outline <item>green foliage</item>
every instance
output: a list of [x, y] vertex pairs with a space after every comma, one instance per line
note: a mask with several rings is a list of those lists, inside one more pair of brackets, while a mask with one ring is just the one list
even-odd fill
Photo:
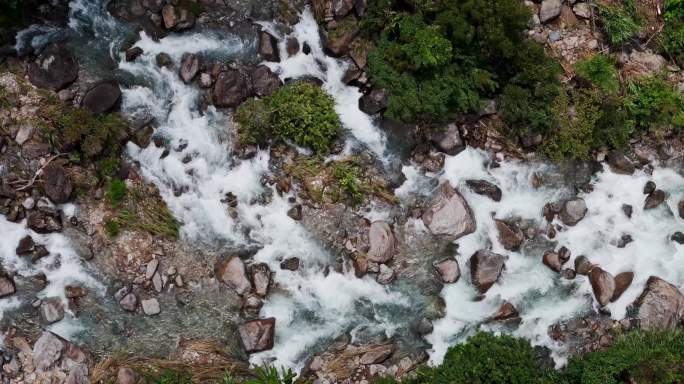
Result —
[[105, 221], [105, 229], [107, 233], [110, 237], [115, 237], [119, 235], [120, 229], [118, 222], [115, 220], [109, 219]]
[[627, 87], [628, 93], [625, 100], [625, 104], [626, 108], [633, 120], [637, 122], [637, 128], [644, 130], [656, 130], [659, 128], [672, 128], [681, 132], [684, 127], [684, 96], [675, 89], [666, 79], [661, 76], [653, 76], [629, 82]]
[[569, 362], [566, 374], [569, 383], [596, 384], [614, 384], [626, 382], [669, 384], [680, 383], [684, 382], [684, 334], [680, 331], [657, 331], [653, 332], [635, 332], [619, 337], [608, 349], [589, 353], [583, 357], [573, 359]]
[[338, 184], [337, 194], [344, 194], [347, 198], [354, 206], [358, 206], [363, 202], [364, 196], [360, 179], [360, 171], [359, 167], [352, 163], [346, 162], [339, 162], [334, 165], [332, 172], [332, 177]]
[[662, 52], [670, 57], [680, 65], [684, 65], [684, 0], [665, 0], [663, 12], [665, 24], [659, 38], [659, 44]]
[[110, 182], [109, 188], [106, 194], [106, 198], [109, 203], [113, 206], [118, 206], [123, 200], [127, 194], [127, 187], [125, 182], [119, 179], [115, 179]]
[[394, 2], [390, 0], [370, 2], [368, 15], [362, 26], [368, 35], [377, 37], [377, 49], [368, 56], [368, 70], [374, 85], [388, 89], [390, 93], [386, 115], [392, 119], [410, 122], [432, 122], [446, 120], [450, 114], [474, 112], [479, 109], [482, 97], [493, 97], [498, 92], [503, 93], [500, 102], [504, 107], [503, 119], [512, 126], [514, 134], [548, 130], [553, 122], [550, 106], [560, 90], [558, 76], [560, 69], [556, 62], [546, 56], [541, 46], [527, 39], [524, 33], [531, 15], [529, 10], [517, 0], [463, 0]]
[[265, 142], [269, 136], [274, 136], [283, 140], [288, 140], [298, 145], [311, 148], [318, 154], [325, 154], [329, 152], [329, 147], [337, 135], [341, 123], [334, 109], [334, 102], [331, 96], [326, 93], [317, 85], [310, 82], [299, 82], [282, 87], [271, 96], [263, 99], [244, 103], [236, 110], [235, 119], [239, 126], [239, 136], [244, 143], [257, 144]]
[[254, 373], [256, 377], [254, 379], [246, 380], [243, 384], [292, 384], [295, 382], [296, 374], [289, 369], [283, 369], [280, 371], [274, 367], [266, 366], [264, 367], [259, 367], [255, 368]]
[[606, 93], [617, 93], [620, 89], [620, 84], [617, 70], [612, 59], [608, 56], [604, 54], [598, 54], [578, 61], [575, 66], [577, 74], [590, 82]]
[[602, 5], [598, 7], [602, 29], [611, 45], [616, 46], [622, 45], [633, 37], [638, 33], [640, 28], [628, 11], [623, 5], [618, 5], [606, 6]]

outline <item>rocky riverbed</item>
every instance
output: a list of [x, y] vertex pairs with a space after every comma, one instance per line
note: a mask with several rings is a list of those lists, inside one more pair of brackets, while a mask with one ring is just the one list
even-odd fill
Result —
[[[591, 161], [551, 163], [530, 151], [543, 139], [527, 136], [518, 142], [499, 133], [496, 102], [487, 102], [479, 113], [451, 121], [438, 131], [384, 121], [387, 92], [373, 87], [364, 71], [371, 46], [360, 37], [358, 24], [367, 6], [365, 0], [300, 2], [117, 0], [109, 2], [73, 0], [68, 18], [19, 31], [16, 45], [2, 50], [0, 73], [0, 306], [2, 330], [3, 381], [13, 383], [56, 382], [136, 382], [143, 367], [198, 368], [198, 381], [218, 378], [227, 369], [248, 376], [250, 363], [289, 367], [317, 383], [367, 383], [379, 376], [405, 377], [423, 363], [440, 363], [448, 347], [481, 329], [523, 336], [561, 366], [567, 357], [609, 346], [614, 336], [630, 329], [681, 328], [684, 317], [684, 183], [681, 139], [645, 134], [623, 152], [597, 151]], [[285, 84], [302, 79], [317, 83], [333, 98], [343, 129], [329, 156], [323, 159], [289, 143], [276, 142], [266, 149], [238, 143], [233, 109], [247, 100], [269, 96]], [[528, 34], [571, 66], [584, 52], [603, 50], [603, 36], [594, 28], [584, 2], [543, 1], [526, 4], [535, 11]], [[664, 70], [671, 79], [681, 80], [682, 71], [654, 52], [635, 49], [621, 58], [624, 74], [646, 74]], [[343, 199], [336, 171], [352, 169], [362, 188], [357, 200]], [[99, 118], [89, 130], [58, 136], [50, 127], [91, 126], [92, 115]], [[121, 181], [125, 195], [117, 197], [112, 180]], [[116, 134], [104, 135], [97, 127], [117, 126]]]

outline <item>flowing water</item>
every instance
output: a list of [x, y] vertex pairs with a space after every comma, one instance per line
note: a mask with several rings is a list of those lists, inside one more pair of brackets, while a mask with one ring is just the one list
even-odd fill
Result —
[[[531, 241], [518, 252], [505, 251], [498, 239], [494, 219], [516, 218], [543, 226], [543, 205], [575, 194], [571, 176], [579, 170], [532, 162], [502, 161], [499, 167], [491, 167], [488, 154], [470, 147], [456, 156], [447, 157], [443, 171], [436, 175], [423, 173], [411, 163], [402, 166], [406, 181], [395, 192], [405, 207], [417, 197], [431, 197], [440, 183], [448, 182], [460, 190], [475, 212], [478, 231], [459, 240], [457, 250], [450, 248], [464, 272], [460, 280], [440, 291], [446, 305], [446, 317], [436, 321], [434, 331], [421, 340], [409, 330], [423, 314], [425, 298], [410, 279], [401, 279], [386, 287], [369, 277], [357, 279], [352, 270], [330, 271], [336, 259], [312, 234], [286, 214], [292, 203], [261, 182], [270, 171], [268, 149], [261, 150], [251, 160], [240, 160], [231, 153], [231, 113], [202, 105], [199, 87], [182, 83], [176, 71], [156, 66], [156, 53], [167, 52], [177, 64], [187, 51], [218, 60], [254, 60], [255, 34], [237, 34], [230, 31], [206, 30], [170, 35], [157, 41], [141, 31], [137, 44], [145, 53], [134, 62], [126, 62], [116, 48], [133, 31], [107, 14], [101, 2], [75, 0], [71, 5], [70, 35], [91, 73], [107, 73], [107, 63], [113, 62], [123, 90], [122, 112], [133, 120], [156, 119], [155, 135], [164, 138], [174, 150], [162, 158], [162, 149], [152, 145], [142, 149], [129, 142], [125, 153], [139, 164], [143, 179], [155, 184], [174, 215], [182, 222], [182, 242], [219, 250], [257, 249], [252, 260], [269, 264], [279, 289], [268, 296], [259, 316], [277, 318], [275, 348], [251, 356], [251, 363], [269, 362], [301, 370], [307, 359], [346, 332], [358, 341], [381, 337], [394, 337], [412, 348], [427, 348], [433, 363], [439, 363], [449, 345], [462, 341], [479, 327], [523, 336], [534, 344], [548, 346], [562, 364], [564, 349], [548, 337], [548, 327], [555, 322], [596, 309], [588, 279], [563, 280], [541, 263], [541, 253], [552, 247], [567, 246], [575, 256], [583, 254], [612, 274], [633, 270], [635, 280], [621, 298], [607, 307], [613, 317], [620, 320], [650, 275], [657, 275], [679, 286], [684, 285], [684, 248], [668, 239], [684, 223], [675, 213], [677, 201], [684, 197], [684, 180], [677, 170], [657, 167], [651, 175], [639, 170], [633, 176], [617, 175], [605, 167], [592, 178], [593, 192], [579, 194], [587, 201], [588, 213], [578, 225], [560, 230], [553, 242]], [[324, 90], [333, 96], [344, 129], [345, 154], [367, 150], [387, 166], [399, 157], [380, 125], [358, 109], [359, 90], [342, 84], [345, 62], [323, 54], [317, 24], [307, 10], [288, 35], [312, 47], [309, 55], [301, 52], [278, 63], [265, 63], [283, 79], [314, 77], [322, 81]], [[44, 272], [50, 283], [41, 296], [63, 295], [63, 286], [75, 280], [96, 289], [100, 318], [120, 316], [115, 302], [104, 294], [104, 286], [109, 284], [79, 262], [65, 235], [32, 235], [61, 257], [61, 264], [47, 259], [31, 267], [13, 254], [18, 240], [28, 232], [24, 223], [13, 224], [0, 217], [0, 232], [9, 234], [0, 245], [3, 266], [24, 276]], [[225, 329], [223, 311], [238, 310], [215, 290], [191, 313], [164, 306], [163, 320], [138, 320], [136, 335], [150, 334], [150, 351], [159, 349], [154, 340], [164, 334], [217, 333], [219, 338], [234, 337], [234, 329]], [[127, 334], [119, 332], [119, 342], [104, 342], [108, 333], [116, 333], [113, 320], [99, 323], [96, 316], [85, 313], [79, 318], [70, 317], [54, 326], [56, 332], [89, 344], [125, 349]], [[507, 256], [505, 273], [480, 301], [469, 280], [467, 260], [477, 249], [488, 248]], [[521, 314], [521, 323], [515, 328], [485, 322], [504, 300], [513, 303]], [[666, 205], [644, 212], [642, 187], [650, 179], [669, 194]], [[465, 179], [485, 179], [497, 184], [504, 192], [500, 203], [468, 191]], [[403, 226], [417, 239], [431, 237], [420, 219], [408, 219]], [[229, 191], [239, 198], [237, 219], [230, 216], [221, 201]], [[0, 300], [0, 310], [6, 315], [29, 299], [19, 296]], [[303, 266], [297, 271], [279, 270], [281, 260], [298, 256]], [[270, 21], [260, 24], [280, 38], [281, 57], [286, 57], [284, 34]], [[21, 44], [41, 44], [40, 28], [34, 27]], [[366, 217], [394, 218], [389, 209], [377, 207]], [[626, 232], [635, 240], [623, 248], [616, 247], [616, 241]], [[622, 213], [622, 203], [635, 207], [631, 221]], [[542, 186], [535, 190], [529, 183], [534, 174], [542, 176]], [[251, 204], [269, 195], [268, 203]], [[227, 316], [228, 323], [238, 316]]]

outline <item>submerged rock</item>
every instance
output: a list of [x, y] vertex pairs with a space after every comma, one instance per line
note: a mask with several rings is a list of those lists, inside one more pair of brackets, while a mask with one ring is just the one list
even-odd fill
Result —
[[479, 250], [472, 255], [470, 259], [471, 277], [472, 282], [481, 293], [484, 293], [497, 281], [501, 274], [505, 265], [505, 257], [488, 250]]
[[15, 293], [16, 291], [15, 283], [12, 277], [9, 275], [2, 273], [0, 276], [0, 298], [6, 297], [11, 295]]
[[633, 304], [636, 310], [636, 316], [640, 321], [641, 328], [647, 330], [653, 329], [674, 328], [680, 325], [684, 317], [684, 297], [677, 287], [658, 277], [650, 276], [643, 291]]
[[40, 314], [42, 319], [45, 323], [50, 324], [57, 322], [63, 319], [65, 314], [64, 308], [61, 299], [57, 297], [50, 297], [42, 300], [40, 307]]
[[367, 254], [368, 260], [379, 263], [385, 263], [391, 260], [395, 252], [395, 238], [389, 224], [383, 221], [375, 221], [370, 225], [369, 234], [369, 250]]
[[294, 271], [298, 270], [300, 266], [300, 262], [299, 258], [295, 257], [294, 257], [283, 260], [280, 264], [280, 268], [284, 270], [287, 270]]
[[379, 269], [378, 275], [376, 277], [376, 281], [381, 284], [385, 285], [389, 284], [393, 281], [395, 277], [395, 273], [393, 269], [384, 264], [380, 264]]
[[29, 64], [28, 69], [29, 80], [37, 87], [58, 91], [65, 88], [77, 79], [79, 68], [78, 63], [73, 55], [65, 45], [61, 44], [51, 43], [42, 51], [35, 62]]
[[584, 200], [585, 199], [577, 198], [565, 202], [560, 212], [560, 218], [562, 222], [566, 225], [573, 226], [583, 219], [588, 209]]
[[600, 305], [604, 306], [608, 304], [613, 296], [616, 286], [613, 276], [599, 267], [594, 267], [589, 274], [589, 278], [595, 298]]
[[144, 314], [148, 316], [153, 316], [159, 314], [161, 311], [161, 309], [159, 301], [155, 298], [149, 298], [151, 299], [142, 300], [141, 303], [142, 309]]
[[252, 265], [251, 270], [252, 279], [254, 286], [254, 291], [258, 296], [265, 297], [268, 293], [270, 285], [271, 276], [271, 272], [267, 264], [263, 263]]
[[471, 209], [465, 200], [458, 191], [453, 188], [447, 181], [440, 187], [437, 195], [433, 200], [430, 207], [422, 216], [423, 221], [432, 234], [446, 237], [451, 240], [455, 240], [475, 231], [476, 225], [474, 217]]
[[219, 279], [231, 288], [235, 290], [239, 295], [243, 295], [247, 293], [251, 290], [252, 286], [247, 274], [245, 266], [242, 260], [236, 256], [231, 256], [225, 261], [220, 266], [217, 274]]
[[119, 302], [121, 308], [127, 311], [131, 312], [135, 312], [137, 308], [138, 300], [137, 296], [133, 293], [127, 293]]
[[238, 327], [238, 330], [243, 347], [247, 353], [253, 353], [272, 349], [274, 344], [275, 318], [271, 317], [271, 318], [258, 319], [246, 322]]
[[466, 180], [466, 185], [475, 193], [481, 195], [487, 196], [493, 200], [499, 202], [502, 196], [502, 192], [499, 187], [485, 180]]

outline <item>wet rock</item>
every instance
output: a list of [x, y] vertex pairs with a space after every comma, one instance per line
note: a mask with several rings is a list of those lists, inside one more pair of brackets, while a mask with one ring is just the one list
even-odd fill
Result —
[[29, 212], [27, 223], [28, 227], [38, 233], [45, 234], [45, 233], [58, 232], [62, 230], [62, 221], [60, 215], [56, 212], [51, 212], [39, 210], [36, 210]]
[[153, 316], [159, 314], [161, 311], [160, 304], [156, 298], [149, 298], [151, 299], [142, 300], [141, 303], [142, 309], [144, 314], [148, 316]]
[[543, 0], [540, 8], [539, 15], [539, 19], [541, 23], [546, 23], [559, 16], [561, 12], [562, 6], [562, 0]]
[[646, 195], [648, 195], [652, 193], [656, 190], [656, 185], [653, 181], [649, 181], [644, 185], [643, 192]]
[[351, 44], [358, 34], [360, 30], [359, 29], [358, 23], [355, 18], [350, 16], [346, 18], [342, 22], [338, 23], [337, 27], [333, 30], [328, 31], [328, 33], [324, 35], [324, 48], [326, 52], [332, 56], [339, 57], [348, 53], [350, 49]]
[[172, 58], [167, 53], [161, 52], [161, 53], [157, 54], [155, 58], [157, 66], [160, 67], [170, 67], [173, 63]]
[[650, 276], [643, 291], [634, 303], [634, 307], [636, 311], [636, 318], [640, 320], [641, 328], [646, 330], [655, 329], [674, 328], [680, 325], [684, 316], [684, 297], [677, 287], [655, 276]]
[[260, 97], [265, 97], [273, 94], [276, 90], [282, 86], [282, 82], [277, 74], [271, 71], [271, 69], [263, 65], [257, 67], [252, 73], [252, 83], [255, 94]]
[[65, 287], [65, 294], [66, 298], [71, 299], [75, 299], [79, 298], [84, 297], [87, 295], [87, 291], [85, 288], [78, 286], [72, 285], [68, 285], [66, 286]]
[[395, 249], [395, 239], [391, 228], [385, 221], [375, 221], [370, 225], [369, 234], [369, 245], [370, 247], [367, 256], [370, 261], [381, 263], [385, 263], [391, 260], [394, 255]]
[[376, 277], [376, 281], [381, 284], [385, 285], [389, 284], [393, 281], [395, 277], [395, 273], [393, 269], [389, 267], [384, 264], [380, 264], [379, 268], [379, 272], [377, 276]]
[[184, 83], [189, 84], [197, 74], [199, 70], [199, 61], [196, 55], [187, 53], [182, 56], [179, 70], [179, 74]]
[[577, 274], [586, 275], [588, 275], [591, 270], [593, 266], [586, 256], [582, 255], [581, 255], [577, 257], [576, 257], [574, 262], [575, 270]]
[[250, 94], [249, 84], [243, 75], [237, 70], [228, 70], [220, 73], [214, 85], [213, 94], [214, 104], [220, 107], [236, 107], [246, 99]]
[[278, 43], [276, 38], [267, 32], [261, 31], [259, 35], [259, 44], [258, 53], [264, 60], [272, 62], [280, 62], [278, 47]]
[[35, 62], [29, 64], [28, 69], [29, 80], [37, 87], [58, 91], [66, 87], [75, 81], [78, 76], [79, 67], [78, 63], [73, 55], [65, 45], [61, 44], [51, 43], [42, 51]]
[[619, 248], [625, 248], [628, 244], [633, 242], [633, 239], [631, 235], [627, 234], [622, 234], [616, 245], [618, 249]]
[[15, 251], [17, 255], [21, 256], [25, 256], [28, 255], [33, 252], [35, 248], [35, 244], [34, 241], [31, 236], [27, 235], [20, 240], [18, 245]]
[[283, 261], [280, 264], [280, 269], [294, 271], [298, 270], [300, 266], [300, 262], [299, 258], [295, 257], [291, 257], [293, 258], [288, 258]]
[[134, 47], [127, 49], [125, 52], [125, 59], [127, 62], [131, 62], [136, 60], [139, 56], [143, 54], [143, 49], [139, 47]]
[[594, 267], [589, 273], [589, 280], [596, 299], [600, 306], [604, 306], [608, 304], [613, 296], [616, 286], [613, 276], [599, 267]]
[[679, 244], [684, 244], [684, 233], [678, 231], [673, 234], [672, 235], [670, 239], [675, 242]]
[[289, 57], [296, 55], [299, 51], [300, 47], [299, 43], [297, 39], [293, 37], [289, 37], [286, 41], [286, 50], [288, 54]]
[[458, 127], [455, 123], [447, 124], [446, 130], [442, 131], [433, 132], [431, 136], [431, 142], [439, 151], [452, 156], [459, 153], [465, 149], [465, 145], [460, 135]]
[[646, 197], [644, 204], [644, 210], [654, 209], [664, 202], [666, 198], [666, 194], [663, 190], [657, 189], [650, 194]]
[[571, 280], [575, 278], [576, 276], [576, 272], [574, 269], [570, 268], [566, 268], [561, 271], [561, 276], [566, 279], [569, 280]]
[[415, 327], [415, 331], [420, 335], [425, 335], [429, 334], [433, 332], [434, 327], [432, 323], [429, 319], [425, 318], [422, 318]]
[[380, 112], [387, 108], [388, 102], [389, 93], [384, 89], [378, 89], [374, 88], [368, 93], [362, 96], [359, 100], [359, 109], [367, 114], [372, 115]]
[[434, 198], [428, 210], [422, 216], [423, 221], [432, 234], [449, 238], [451, 240], [455, 240], [475, 231], [476, 225], [472, 211], [466, 201], [457, 190], [451, 187], [449, 183], [445, 182], [439, 189], [438, 195]]
[[265, 297], [268, 293], [270, 285], [271, 279], [271, 272], [267, 264], [263, 263], [252, 265], [251, 270], [252, 279], [254, 286], [254, 291], [258, 296]]
[[50, 332], [44, 331], [33, 346], [32, 357], [34, 367], [39, 371], [46, 371], [55, 366], [59, 359], [61, 358], [65, 348], [64, 342], [57, 336]]
[[42, 319], [45, 323], [50, 324], [57, 322], [63, 319], [65, 313], [63, 305], [61, 299], [57, 297], [50, 297], [42, 300], [40, 307], [40, 314]]
[[210, 73], [201, 73], [200, 76], [200, 86], [203, 88], [211, 88], [213, 84], [213, 80]]
[[130, 368], [126, 367], [122, 367], [118, 369], [117, 376], [117, 384], [135, 384], [137, 381], [137, 376], [134, 370]]
[[163, 7], [162, 12], [162, 16], [165, 29], [173, 29], [179, 21], [177, 16], [175, 6], [168, 4]]
[[623, 272], [616, 275], [614, 279], [615, 285], [615, 289], [613, 294], [610, 300], [612, 302], [617, 301], [620, 297], [627, 289], [631, 284], [633, 280], [634, 273], [630, 271], [626, 272]]
[[484, 293], [497, 281], [501, 274], [505, 265], [505, 257], [488, 250], [479, 250], [472, 255], [470, 259], [471, 276], [471, 280], [480, 293]]
[[287, 215], [294, 220], [298, 221], [302, 219], [302, 205], [300, 204], [296, 204], [291, 208], [287, 211]]
[[495, 321], [503, 321], [512, 319], [519, 318], [519, 314], [516, 308], [512, 304], [508, 302], [504, 302], [494, 315], [490, 318]]
[[43, 187], [48, 197], [56, 204], [62, 204], [68, 202], [73, 191], [73, 187], [69, 176], [64, 167], [60, 164], [54, 162], [47, 165], [43, 170]]
[[235, 290], [239, 295], [243, 295], [249, 292], [252, 288], [251, 283], [248, 277], [244, 263], [238, 256], [230, 256], [219, 268], [218, 275], [219, 279], [231, 288]]
[[607, 160], [611, 170], [615, 173], [629, 175], [633, 174], [635, 167], [631, 160], [623, 154], [615, 152], [608, 153]]
[[122, 309], [129, 312], [135, 312], [137, 308], [138, 300], [137, 296], [133, 293], [127, 293], [119, 302], [119, 303]]
[[118, 82], [114, 80], [108, 80], [97, 83], [87, 90], [80, 104], [94, 114], [100, 114], [112, 111], [118, 107], [121, 97], [121, 91]]
[[565, 202], [559, 216], [563, 223], [569, 226], [573, 226], [583, 219], [587, 211], [587, 207], [585, 201], [580, 198], [576, 198]]
[[16, 287], [13, 279], [11, 276], [1, 272], [0, 277], [0, 298], [6, 297], [11, 295], [16, 292]]
[[502, 192], [500, 188], [494, 184], [489, 182], [485, 180], [466, 180], [466, 185], [475, 193], [482, 195], [487, 196], [494, 201], [500, 201], [502, 196]]
[[507, 250], [515, 251], [519, 250], [525, 238], [523, 232], [518, 225], [514, 224], [509, 224], [501, 220], [495, 220], [496, 227], [498, 231], [498, 238], [504, 248]]
[[271, 317], [271, 318], [258, 319], [246, 322], [238, 327], [238, 330], [243, 347], [247, 353], [253, 353], [272, 349], [274, 344], [275, 318]]
[[386, 345], [382, 345], [371, 349], [362, 355], [358, 363], [365, 365], [376, 364], [381, 364], [391, 356], [395, 349], [394, 345], [390, 344]]
[[633, 208], [631, 205], [627, 204], [623, 204], [622, 207], [623, 212], [628, 218], [632, 218]]
[[680, 218], [684, 219], [684, 200], [680, 200], [682, 201], [679, 201], [678, 206], [677, 204], [678, 210], [678, 214]]
[[571, 252], [567, 247], [563, 246], [558, 250], [558, 255], [560, 263], [564, 264], [569, 261], [569, 260], [571, 256]]
[[459, 265], [456, 259], [450, 258], [436, 263], [433, 265], [435, 269], [438, 273], [442, 282], [446, 284], [451, 283], [457, 282], [461, 274], [460, 270]]
[[544, 264], [552, 270], [558, 273], [562, 270], [562, 264], [558, 253], [552, 251], [548, 251], [544, 253], [542, 260]]

